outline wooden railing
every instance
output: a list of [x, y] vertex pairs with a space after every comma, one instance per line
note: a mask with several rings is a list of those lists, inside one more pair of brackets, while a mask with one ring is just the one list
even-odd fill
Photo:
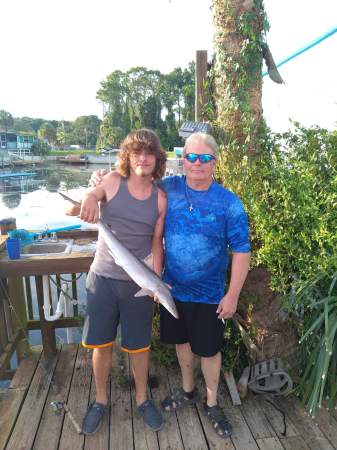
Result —
[[[56, 353], [56, 343], [55, 328], [66, 328], [79, 327], [82, 323], [82, 318], [79, 316], [77, 304], [71, 304], [69, 317], [65, 317], [52, 321], [46, 321], [43, 307], [44, 303], [43, 282], [43, 277], [41, 275], [13, 278], [1, 279], [0, 292], [0, 379], [11, 379], [15, 371], [11, 363], [12, 357], [16, 352], [18, 362], [30, 353], [30, 347], [27, 333], [31, 330], [41, 330], [44, 354], [47, 358]], [[60, 296], [61, 290], [61, 278], [59, 274], [57, 275], [49, 275], [50, 301], [55, 306]], [[78, 288], [76, 280], [79, 274], [72, 273], [70, 282], [71, 287], [68, 291], [68, 303], [70, 298], [76, 301], [78, 300]], [[33, 298], [36, 298], [38, 309], [38, 316], [33, 314]], [[57, 286], [52, 290], [52, 279]], [[53, 312], [53, 308], [51, 308], [51, 315]]]
[[[28, 337], [29, 330], [41, 330], [44, 357], [48, 358], [56, 353], [56, 340], [55, 329], [79, 327], [82, 321], [76, 304], [71, 304], [69, 317], [62, 317], [54, 321], [46, 321], [43, 307], [44, 303], [43, 280], [44, 275], [49, 276], [49, 283], [50, 303], [55, 305], [60, 295], [63, 283], [62, 278], [66, 275], [69, 282], [68, 296], [75, 301], [85, 301], [78, 298], [78, 277], [81, 273], [85, 275], [88, 271], [93, 257], [92, 253], [75, 253], [63, 258], [55, 258], [35, 259], [31, 261], [24, 260], [10, 261], [0, 260], [0, 380], [12, 378], [15, 371], [15, 358], [13, 364], [13, 355], [16, 354], [18, 363], [31, 352]], [[82, 238], [89, 235], [82, 232], [71, 236], [67, 233], [66, 237], [78, 237]], [[33, 299], [36, 299], [38, 310], [34, 313]]]

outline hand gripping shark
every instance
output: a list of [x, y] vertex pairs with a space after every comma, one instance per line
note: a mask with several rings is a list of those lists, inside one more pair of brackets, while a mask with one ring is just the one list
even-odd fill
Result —
[[[155, 272], [148, 267], [144, 262], [139, 259], [120, 242], [113, 231], [100, 218], [97, 223], [99, 232], [105, 241], [108, 247], [110, 252], [114, 259], [116, 264], [120, 266], [141, 289], [135, 295], [135, 297], [139, 297], [147, 295], [155, 296], [159, 301], [175, 318], [179, 318], [175, 303], [168, 287]], [[77, 206], [81, 206], [79, 202], [73, 200], [64, 194], [60, 192], [59, 193], [62, 197]]]

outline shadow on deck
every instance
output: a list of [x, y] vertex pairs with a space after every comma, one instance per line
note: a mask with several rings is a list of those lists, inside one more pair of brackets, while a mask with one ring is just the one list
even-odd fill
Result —
[[[240, 407], [233, 407], [222, 382], [218, 398], [234, 428], [233, 438], [224, 440], [218, 437], [203, 414], [201, 405], [187, 407], [166, 418], [165, 426], [160, 432], [154, 433], [147, 429], [135, 410], [134, 389], [129, 380], [129, 363], [127, 355], [117, 353], [114, 357], [110, 387], [111, 401], [110, 413], [106, 415], [103, 425], [95, 435], [87, 437], [77, 434], [67, 414], [55, 415], [49, 403], [53, 401], [66, 401], [75, 419], [80, 423], [89, 403], [95, 396], [95, 389], [92, 379], [91, 352], [76, 345], [63, 345], [56, 357], [47, 366], [41, 355], [41, 349], [35, 348], [32, 355], [21, 363], [8, 389], [0, 392], [0, 449], [61, 449], [130, 450], [134, 449], [165, 450], [207, 449], [272, 450], [285, 449], [300, 450], [309, 448], [313, 450], [323, 449], [330, 450], [337, 448], [337, 423], [335, 418], [330, 422], [325, 409], [314, 421], [305, 414], [297, 398], [276, 399], [277, 406], [286, 413], [286, 436], [282, 434], [284, 427], [282, 416], [279, 411], [262, 397], [249, 396]], [[169, 369], [152, 363], [151, 371], [152, 379], [150, 394], [157, 405], [173, 389], [180, 383], [177, 369]]]

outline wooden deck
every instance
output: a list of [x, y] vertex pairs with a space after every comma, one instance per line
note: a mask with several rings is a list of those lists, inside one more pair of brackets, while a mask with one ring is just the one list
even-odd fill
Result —
[[[95, 435], [88, 437], [77, 434], [67, 414], [55, 415], [50, 406], [51, 401], [66, 401], [74, 416], [80, 423], [88, 404], [95, 396], [91, 365], [91, 352], [74, 344], [63, 345], [56, 357], [47, 365], [41, 355], [41, 349], [34, 348], [32, 356], [24, 360], [16, 372], [9, 389], [0, 392], [0, 449], [17, 450], [34, 448], [43, 450], [60, 449], [130, 450], [134, 449], [167, 450], [207, 449], [270, 450], [337, 449], [337, 424], [335, 417], [330, 424], [327, 412], [322, 412], [314, 421], [305, 414], [297, 398], [277, 399], [277, 405], [286, 412], [287, 435], [282, 435], [283, 427], [282, 415], [262, 397], [249, 396], [240, 407], [232, 406], [224, 385], [221, 383], [219, 399], [234, 427], [233, 438], [225, 440], [218, 438], [203, 415], [201, 405], [188, 407], [166, 418], [165, 427], [158, 433], [153, 433], [144, 426], [135, 409], [133, 385], [129, 381], [129, 364], [127, 356], [119, 353], [115, 354], [110, 385], [111, 407], [102, 427]], [[167, 369], [162, 366], [152, 364], [150, 394], [157, 405], [178, 384], [180, 379], [176, 369]]]

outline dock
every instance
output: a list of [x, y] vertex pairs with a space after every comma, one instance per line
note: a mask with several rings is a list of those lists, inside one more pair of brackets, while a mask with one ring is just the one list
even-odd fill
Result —
[[[95, 397], [95, 389], [92, 377], [91, 351], [75, 344], [60, 346], [56, 355], [46, 364], [40, 348], [33, 348], [31, 356], [22, 361], [8, 389], [0, 394], [0, 448], [8, 450], [34, 449], [139, 450], [172, 450], [221, 449], [236, 450], [305, 450], [332, 450], [337, 448], [337, 425], [335, 417], [330, 424], [326, 411], [322, 411], [314, 421], [305, 414], [299, 400], [295, 397], [273, 399], [277, 407], [286, 413], [286, 435], [282, 415], [269, 401], [267, 397], [249, 395], [240, 406], [232, 406], [224, 382], [220, 385], [219, 402], [233, 426], [233, 436], [229, 439], [223, 439], [217, 436], [203, 413], [202, 403], [187, 407], [165, 417], [165, 425], [157, 434], [145, 427], [135, 407], [134, 388], [130, 379], [128, 356], [121, 352], [115, 352], [109, 385], [110, 407], [102, 426], [94, 436], [78, 435], [67, 414], [56, 415], [50, 406], [52, 401], [65, 401], [76, 421], [81, 422], [88, 405]], [[152, 361], [149, 395], [157, 405], [169, 393], [180, 384], [178, 367], [164, 367]]]
[[[88, 271], [93, 257], [92, 251], [75, 251], [65, 256], [43, 257], [8, 261], [4, 255], [0, 256], [0, 380], [9, 380], [8, 388], [0, 390], [0, 450], [58, 449], [130, 450], [259, 450], [330, 450], [337, 449], [337, 413], [330, 419], [326, 409], [322, 408], [314, 419], [308, 416], [296, 396], [283, 397], [257, 396], [250, 393], [240, 406], [233, 406], [224, 379], [220, 383], [218, 399], [233, 427], [233, 436], [229, 439], [223, 439], [217, 435], [203, 412], [202, 398], [200, 403], [177, 411], [169, 415], [164, 412], [165, 426], [156, 434], [145, 426], [137, 411], [128, 355], [120, 351], [118, 343], [114, 346], [113, 361], [109, 383], [110, 405], [102, 426], [94, 436], [86, 436], [77, 433], [68, 413], [61, 410], [58, 416], [50, 406], [51, 402], [65, 402], [75, 420], [81, 424], [89, 403], [96, 397], [91, 362], [92, 351], [77, 344], [56, 343], [55, 332], [57, 328], [79, 327], [80, 319], [77, 305], [73, 304], [69, 315], [52, 322], [46, 321], [44, 314], [42, 277], [48, 275], [51, 282], [57, 285], [53, 292], [59, 295], [64, 274], [68, 276], [71, 298], [82, 301], [78, 294], [78, 275]], [[149, 395], [157, 406], [170, 393], [180, 386], [181, 380], [178, 366], [167, 366], [158, 363], [152, 354], [148, 389]], [[60, 237], [74, 238], [78, 244], [95, 239], [95, 232], [74, 231], [60, 233]], [[41, 330], [42, 346], [31, 346], [25, 337], [29, 330]], [[197, 381], [200, 394], [205, 397], [200, 368], [196, 367]], [[35, 289], [38, 308], [33, 309], [32, 298]], [[13, 354], [18, 358], [18, 368], [13, 367]]]

